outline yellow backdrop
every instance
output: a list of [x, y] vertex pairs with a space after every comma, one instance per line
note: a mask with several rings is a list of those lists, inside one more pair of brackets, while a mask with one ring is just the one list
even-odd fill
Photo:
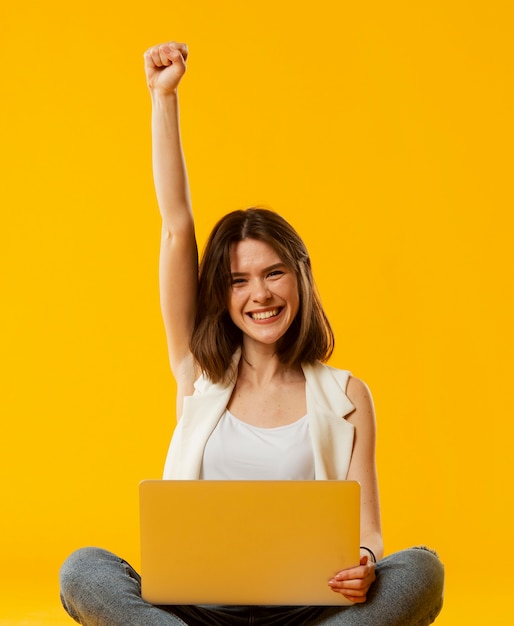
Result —
[[60, 562], [76, 547], [93, 544], [112, 549], [138, 564], [137, 481], [159, 476], [174, 424], [173, 393], [158, 305], [157, 274], [159, 219], [151, 181], [149, 107], [141, 57], [146, 47], [170, 38], [189, 42], [191, 59], [181, 91], [183, 134], [201, 243], [218, 216], [232, 209], [261, 203], [281, 212], [303, 234], [312, 254], [317, 280], [339, 342], [332, 364], [349, 369], [367, 381], [375, 395], [379, 427], [379, 465], [386, 551], [424, 542], [438, 549], [447, 569], [447, 603], [439, 624], [474, 624], [477, 603], [487, 603], [491, 624], [510, 624], [513, 609], [502, 605], [511, 588], [513, 384], [512, 220], [513, 64], [511, 1], [462, 0], [337, 2], [207, 0], [157, 4], [92, 0], [86, 4], [29, 1], [1, 9], [1, 121], [2, 289], [1, 324], [2, 501], [0, 551], [8, 592], [0, 607], [0, 623], [13, 624], [15, 615], [46, 624], [42, 604], [58, 608], [56, 577]]

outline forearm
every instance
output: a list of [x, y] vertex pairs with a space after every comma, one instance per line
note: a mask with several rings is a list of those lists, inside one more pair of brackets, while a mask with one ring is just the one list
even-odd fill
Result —
[[192, 224], [191, 202], [185, 162], [180, 137], [178, 97], [176, 91], [164, 94], [158, 91], [151, 91], [152, 103], [152, 158], [155, 189], [160, 210], [163, 220], [163, 226], [169, 236], [185, 228], [190, 228]]

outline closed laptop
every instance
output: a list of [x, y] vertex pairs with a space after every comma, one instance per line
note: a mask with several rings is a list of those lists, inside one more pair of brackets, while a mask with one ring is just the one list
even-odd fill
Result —
[[157, 481], [143, 481], [140, 485], [141, 560], [143, 599], [154, 604], [196, 605], [201, 604], [269, 605], [345, 605], [351, 602], [329, 588], [328, 582], [338, 571], [359, 564], [360, 514], [360, 485], [352, 481]]

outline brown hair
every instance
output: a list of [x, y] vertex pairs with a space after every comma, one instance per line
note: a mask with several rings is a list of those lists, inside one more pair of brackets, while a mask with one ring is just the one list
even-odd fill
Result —
[[264, 242], [271, 246], [286, 265], [296, 273], [300, 304], [299, 311], [289, 328], [278, 344], [277, 353], [280, 360], [285, 365], [292, 366], [328, 360], [334, 350], [334, 335], [314, 284], [310, 259], [305, 245], [299, 235], [286, 220], [271, 210], [260, 208], [250, 208], [229, 213], [216, 224], [207, 242], [199, 269], [197, 312], [190, 344], [192, 352], [203, 372], [214, 382], [218, 382], [224, 378], [231, 364], [233, 354], [242, 343], [242, 331], [232, 322], [227, 309], [228, 295], [231, 284], [230, 250], [232, 245], [246, 239], [253, 239]]

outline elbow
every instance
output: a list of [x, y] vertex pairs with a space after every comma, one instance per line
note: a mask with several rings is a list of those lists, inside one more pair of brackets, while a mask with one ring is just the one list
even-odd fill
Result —
[[188, 242], [195, 241], [195, 236], [194, 225], [192, 221], [187, 219], [179, 220], [174, 220], [170, 222], [165, 219], [162, 220], [161, 235], [161, 241], [168, 244], [180, 241], [186, 241]]

